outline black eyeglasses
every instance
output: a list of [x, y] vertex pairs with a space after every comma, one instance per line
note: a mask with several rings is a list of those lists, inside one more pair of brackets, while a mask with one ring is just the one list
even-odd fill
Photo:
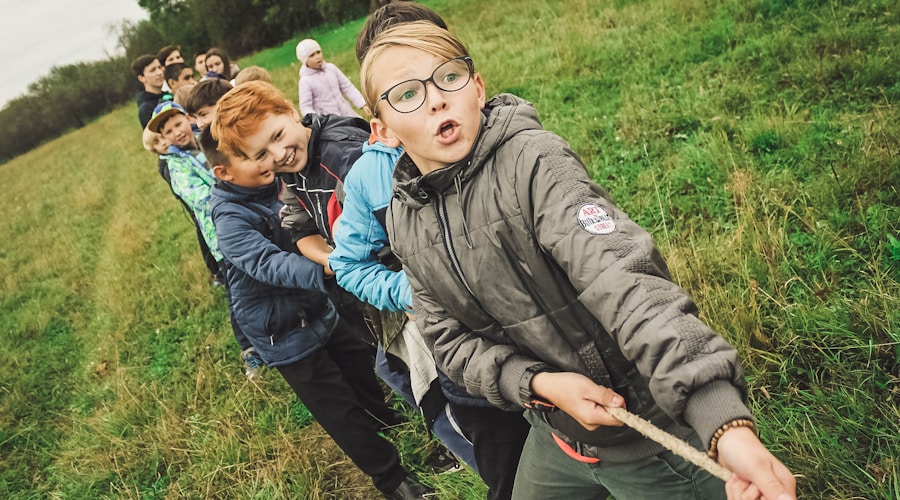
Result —
[[393, 86], [383, 93], [376, 102], [376, 106], [379, 101], [384, 100], [395, 110], [400, 113], [410, 113], [420, 108], [425, 103], [427, 92], [427, 83], [431, 82], [439, 89], [446, 92], [452, 92], [460, 90], [466, 86], [474, 73], [474, 65], [472, 59], [468, 56], [462, 56], [447, 61], [437, 67], [429, 78], [425, 80], [412, 79], [401, 82]]

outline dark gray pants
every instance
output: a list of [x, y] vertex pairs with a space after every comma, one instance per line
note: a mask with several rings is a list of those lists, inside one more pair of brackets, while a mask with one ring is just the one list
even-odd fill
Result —
[[[548, 425], [530, 412], [526, 412], [526, 417], [532, 425], [520, 459], [513, 495], [516, 500], [605, 500], [609, 494], [617, 500], [639, 499], [644, 500], [722, 500], [726, 498], [723, 482], [670, 452], [666, 451], [644, 459], [623, 463], [600, 462], [595, 464], [582, 463], [566, 455], [555, 442]], [[699, 446], [699, 440], [695, 434], [691, 445]]]

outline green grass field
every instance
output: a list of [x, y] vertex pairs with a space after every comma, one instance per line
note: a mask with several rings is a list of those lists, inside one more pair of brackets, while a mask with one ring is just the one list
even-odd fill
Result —
[[[568, 139], [598, 181], [635, 220], [653, 233], [675, 277], [697, 300], [704, 320], [740, 349], [763, 442], [797, 474], [800, 498], [900, 499], [900, 96], [900, 15], [896, 1], [750, 0], [547, 0], [534, 2], [445, 0], [428, 2], [466, 42], [491, 94], [510, 91], [533, 102], [545, 126]], [[142, 149], [134, 104], [0, 166], [0, 270], [0, 498], [84, 498], [376, 498], [378, 494], [307, 414], [275, 371], [266, 371], [258, 384], [245, 380], [228, 324], [224, 292], [209, 285], [191, 224], [156, 172], [156, 159]], [[447, 499], [483, 498], [485, 488], [471, 471], [435, 478], [420, 465], [430, 444], [416, 419], [394, 437], [406, 462]], [[357, 81], [353, 43], [362, 21], [309, 34], [321, 42], [325, 56]], [[290, 99], [297, 100], [294, 41], [239, 62], [265, 66]]]

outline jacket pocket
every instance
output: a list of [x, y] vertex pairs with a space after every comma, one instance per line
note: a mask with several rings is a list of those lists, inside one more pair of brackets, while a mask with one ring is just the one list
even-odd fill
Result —
[[270, 302], [265, 323], [265, 329], [271, 344], [274, 344], [280, 338], [289, 332], [299, 328], [303, 328], [307, 326], [307, 314], [305, 310], [300, 307], [297, 297], [290, 295], [280, 295], [272, 297]]

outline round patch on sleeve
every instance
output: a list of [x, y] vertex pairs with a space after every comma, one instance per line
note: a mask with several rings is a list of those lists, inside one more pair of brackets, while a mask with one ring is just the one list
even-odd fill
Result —
[[612, 233], [615, 229], [615, 223], [604, 209], [595, 204], [584, 204], [578, 211], [577, 219], [583, 229], [590, 233], [598, 235], [604, 235]]

